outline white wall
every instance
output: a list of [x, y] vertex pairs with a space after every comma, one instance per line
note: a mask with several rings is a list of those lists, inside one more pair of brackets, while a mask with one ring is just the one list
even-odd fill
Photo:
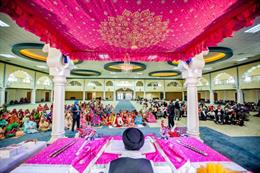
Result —
[[20, 100], [20, 98], [26, 98], [27, 96], [27, 92], [28, 92], [32, 91], [28, 89], [9, 89], [5, 90], [7, 91], [7, 103], [9, 103], [12, 99], [13, 101], [16, 100], [19, 102]]

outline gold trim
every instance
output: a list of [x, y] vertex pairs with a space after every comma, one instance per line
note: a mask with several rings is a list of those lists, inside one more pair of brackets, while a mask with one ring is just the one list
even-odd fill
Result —
[[[204, 57], [205, 63], [209, 63], [217, 61], [224, 58], [226, 54], [222, 52], [212, 52], [208, 55], [210, 56], [206, 56]], [[177, 65], [179, 64], [179, 61], [172, 61], [172, 64]], [[209, 55], [212, 54], [214, 55]]]
[[217, 61], [225, 57], [225, 53], [219, 52], [215, 54], [215, 55], [207, 57], [208, 56], [204, 57], [205, 63], [209, 63], [212, 62]]
[[[22, 49], [18, 52], [21, 52], [19, 53], [29, 58], [40, 61], [45, 61], [45, 62], [47, 61], [47, 57], [40, 55], [30, 51], [30, 49]], [[80, 61], [78, 60], [73, 60], [74, 63], [78, 63]], [[41, 50], [39, 49], [34, 49], [37, 50]]]
[[25, 49], [21, 49], [23, 50], [20, 50], [20, 53], [25, 56], [29, 58], [41, 61], [46, 61], [47, 59], [47, 57], [42, 56], [29, 51], [30, 50]]
[[164, 77], [177, 76], [178, 74], [179, 73], [171, 72], [165, 72], [167, 73], [162, 72], [158, 72], [158, 73], [151, 74], [151, 76], [158, 77]]

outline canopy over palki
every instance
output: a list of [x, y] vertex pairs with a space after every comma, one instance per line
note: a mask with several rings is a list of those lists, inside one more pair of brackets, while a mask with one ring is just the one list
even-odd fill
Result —
[[259, 2], [256, 0], [54, 0], [50, 1], [46, 0], [1, 0], [1, 5], [0, 10], [8, 14], [22, 27], [40, 37], [41, 41], [48, 43], [53, 47], [60, 49], [64, 55], [68, 55], [71, 59], [88, 60], [123, 60], [127, 59], [133, 61], [166, 61], [181, 60], [185, 61], [211, 46], [214, 46], [224, 38], [232, 36], [232, 32], [238, 30], [243, 27], [251, 25], [254, 19], [259, 13]]

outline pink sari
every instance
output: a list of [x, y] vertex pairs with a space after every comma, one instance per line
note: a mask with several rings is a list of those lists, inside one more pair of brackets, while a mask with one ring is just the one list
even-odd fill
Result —
[[156, 123], [156, 119], [154, 115], [150, 112], [147, 113], [147, 118], [146, 119], [148, 123]]

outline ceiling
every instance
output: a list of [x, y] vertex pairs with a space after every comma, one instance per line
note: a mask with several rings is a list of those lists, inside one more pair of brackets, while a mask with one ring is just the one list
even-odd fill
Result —
[[[241, 64], [253, 61], [260, 60], [260, 32], [254, 33], [255, 34], [243, 32], [248, 28], [244, 28], [237, 32], [236, 32], [232, 38], [227, 38], [222, 42], [217, 45], [230, 48], [233, 50], [233, 56], [229, 59], [206, 65], [204, 72], [205, 73], [222, 69], [223, 68], [230, 67]], [[0, 27], [0, 54], [11, 54], [16, 56], [16, 58], [7, 58], [0, 56], [0, 61], [4, 61], [13, 64], [44, 72], [48, 72], [48, 69], [43, 69], [36, 66], [46, 66], [46, 63], [44, 62], [35, 61], [22, 58], [12, 53], [12, 46], [19, 43], [42, 43], [37, 36], [31, 33], [26, 31], [18, 26], [10, 17], [0, 12], [0, 19], [11, 26], [9, 27]], [[149, 76], [149, 73], [156, 71], [161, 71], [178, 70], [176, 66], [171, 65], [166, 62], [140, 62], [145, 64], [146, 68], [144, 71], [134, 72], [115, 72], [107, 71], [104, 67], [109, 61], [102, 61], [104, 62], [96, 61], [84, 61], [83, 63], [75, 65], [77, 69], [81, 69], [92, 70], [100, 72], [101, 74], [100, 76], [96, 76], [84, 77], [87, 78], [156, 78]], [[179, 76], [169, 78], [158, 77], [158, 79], [165, 79], [180, 78], [180, 74]], [[260, 16], [255, 21], [254, 25], [260, 24]], [[247, 60], [241, 61], [236, 61], [243, 58], [248, 58]], [[72, 77], [79, 77], [81, 78], [85, 76], [80, 76], [72, 75]]]

